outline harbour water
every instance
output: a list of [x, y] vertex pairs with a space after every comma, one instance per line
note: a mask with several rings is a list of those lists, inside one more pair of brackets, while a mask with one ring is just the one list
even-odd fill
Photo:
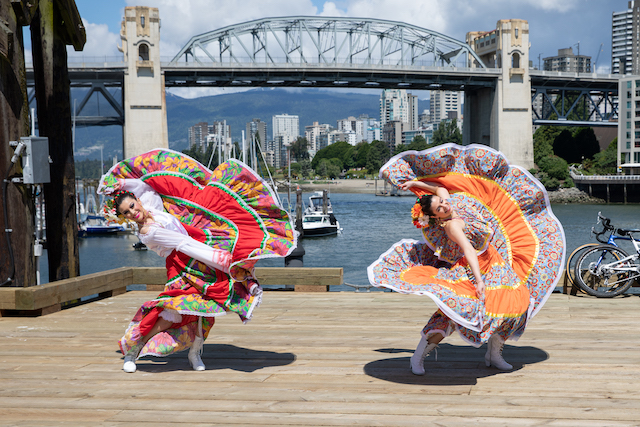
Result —
[[[339, 235], [302, 240], [305, 250], [304, 267], [344, 267], [344, 283], [355, 285], [368, 285], [366, 268], [393, 244], [403, 238], [421, 240], [421, 233], [411, 224], [410, 209], [416, 198], [411, 197], [377, 197], [373, 194], [331, 193], [331, 199], [335, 215], [344, 231]], [[81, 275], [127, 266], [164, 266], [164, 260], [151, 251], [135, 251], [132, 245], [138, 241], [135, 235], [122, 235], [118, 236], [81, 238], [79, 243]], [[562, 223], [565, 231], [568, 254], [581, 244], [596, 241], [590, 232], [599, 211], [611, 219], [615, 227], [640, 228], [640, 205], [588, 205], [568, 204], [552, 206], [554, 213]], [[284, 266], [284, 259], [268, 259], [259, 261], [258, 266]], [[48, 282], [46, 250], [41, 260], [41, 275], [43, 284]], [[331, 289], [337, 291], [354, 289], [348, 286], [339, 286]], [[309, 194], [303, 194], [303, 200], [308, 199]]]

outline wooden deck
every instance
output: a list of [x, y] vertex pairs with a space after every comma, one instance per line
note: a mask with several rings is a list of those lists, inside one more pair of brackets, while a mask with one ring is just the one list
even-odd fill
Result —
[[422, 327], [436, 306], [427, 298], [389, 293], [333, 293], [268, 292], [253, 321], [243, 326], [236, 316], [220, 317], [205, 345], [203, 358], [208, 370], [201, 372], [190, 371], [185, 352], [165, 359], [144, 358], [135, 374], [124, 374], [116, 342], [139, 305], [156, 294], [138, 290], [36, 318], [0, 317], [0, 425], [129, 426], [210, 426], [365, 426], [488, 425], [611, 426], [640, 424], [640, 297], [634, 296], [609, 300], [554, 294], [520, 340], [505, 347], [504, 358], [515, 366], [514, 371], [505, 373], [483, 367], [484, 348], [474, 350], [455, 335], [442, 343], [436, 363], [431, 355], [427, 360], [427, 376], [412, 376], [407, 365]]

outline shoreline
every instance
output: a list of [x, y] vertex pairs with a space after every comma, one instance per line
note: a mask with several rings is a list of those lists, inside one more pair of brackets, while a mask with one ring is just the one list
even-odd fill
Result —
[[[353, 193], [376, 194], [376, 181], [378, 193], [384, 190], [385, 181], [380, 179], [336, 179], [338, 180], [316, 182], [312, 181], [301, 184], [294, 183], [293, 191], [299, 186], [303, 192], [309, 192], [320, 191], [327, 189], [331, 193]], [[605, 200], [589, 196], [588, 194], [574, 187], [572, 188], [563, 188], [553, 191], [547, 191], [548, 196], [551, 203], [590, 204], [606, 204]], [[279, 187], [277, 191], [286, 191], [286, 187]], [[387, 191], [391, 190], [389, 184], [387, 184]], [[413, 193], [411, 193], [406, 196], [413, 196]]]

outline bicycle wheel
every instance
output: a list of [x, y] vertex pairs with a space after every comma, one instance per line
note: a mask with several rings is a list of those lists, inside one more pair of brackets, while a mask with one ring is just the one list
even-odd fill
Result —
[[610, 245], [599, 245], [588, 250], [578, 259], [575, 269], [575, 273], [576, 284], [587, 293], [594, 296], [607, 298], [622, 294], [627, 291], [633, 282], [633, 278], [630, 278], [632, 266], [631, 261], [626, 261], [619, 263], [614, 262], [628, 257], [627, 253], [621, 249]]
[[566, 274], [570, 285], [577, 284], [575, 276], [576, 267], [577, 261], [583, 253], [587, 250], [596, 246], [601, 245], [598, 243], [589, 243], [581, 245], [577, 248], [571, 253], [567, 259], [566, 266]]

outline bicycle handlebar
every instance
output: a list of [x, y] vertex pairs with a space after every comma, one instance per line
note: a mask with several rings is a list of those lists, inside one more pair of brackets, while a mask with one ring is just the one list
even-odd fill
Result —
[[611, 221], [609, 218], [605, 217], [598, 211], [598, 219], [597, 224], [602, 224], [602, 231], [597, 232], [593, 226], [591, 232], [595, 235], [596, 240], [602, 243], [607, 243], [607, 240], [604, 240], [600, 237], [604, 234], [610, 231], [614, 231], [616, 228], [611, 225]]

